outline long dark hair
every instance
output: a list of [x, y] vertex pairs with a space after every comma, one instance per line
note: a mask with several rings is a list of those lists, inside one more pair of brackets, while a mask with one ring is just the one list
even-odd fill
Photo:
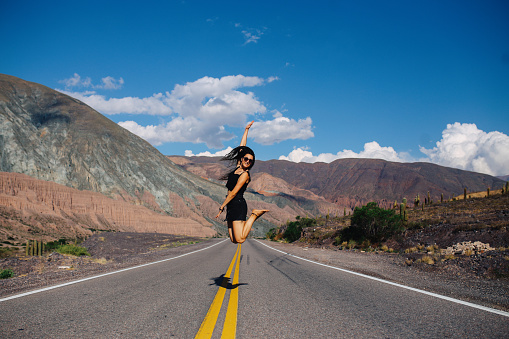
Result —
[[230, 173], [234, 172], [236, 170], [238, 162], [247, 154], [253, 155], [253, 160], [248, 168], [248, 170], [252, 168], [255, 162], [255, 155], [252, 149], [246, 146], [238, 146], [231, 151], [219, 160], [224, 161], [229, 161], [229, 167], [235, 167], [221, 177], [220, 180], [227, 180]]

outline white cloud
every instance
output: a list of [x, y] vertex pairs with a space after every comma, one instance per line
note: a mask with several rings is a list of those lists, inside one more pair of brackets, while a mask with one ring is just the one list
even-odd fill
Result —
[[107, 76], [101, 79], [101, 84], [97, 85], [93, 85], [91, 78], [89, 77], [82, 79], [80, 75], [76, 73], [74, 73], [73, 77], [59, 81], [59, 83], [64, 83], [66, 90], [70, 90], [72, 88], [76, 87], [81, 88], [81, 87], [85, 88], [100, 89], [115, 90], [119, 89], [123, 86], [124, 82], [123, 78], [116, 79], [110, 76]]
[[191, 157], [192, 156], [200, 156], [213, 157], [224, 156], [234, 149], [231, 147], [227, 147], [226, 149], [218, 151], [214, 153], [208, 152], [210, 151], [202, 152], [201, 152], [195, 155], [191, 150], [186, 150], [185, 152], [185, 156]]
[[255, 142], [265, 145], [269, 145], [291, 139], [299, 139], [304, 140], [315, 136], [312, 130], [312, 120], [309, 116], [305, 119], [299, 119], [298, 121], [283, 116], [281, 112], [275, 111], [274, 118], [273, 120], [264, 121], [255, 123], [251, 129], [249, 135], [253, 138]]
[[181, 142], [204, 143], [210, 148], [219, 148], [223, 147], [222, 141], [231, 139], [235, 136], [226, 131], [223, 126], [213, 125], [207, 123], [199, 120], [194, 117], [178, 117], [165, 124], [157, 125], [142, 126], [134, 121], [119, 122], [118, 124], [133, 133], [146, 140], [156, 147], [168, 142]]
[[78, 92], [59, 91], [82, 101], [96, 110], [104, 114], [111, 115], [123, 113], [134, 114], [165, 115], [170, 115], [173, 113], [170, 107], [165, 104], [162, 100], [164, 95], [160, 93], [146, 98], [131, 97], [117, 98], [106, 98], [105, 96], [97, 94], [96, 91]]
[[[169, 142], [181, 142], [204, 143], [209, 147], [216, 148], [223, 148], [223, 141], [231, 139], [235, 136], [225, 130], [225, 126], [236, 127], [244, 126], [249, 116], [266, 113], [267, 109], [252, 92], [239, 90], [243, 88], [259, 86], [279, 80], [278, 76], [265, 79], [254, 76], [235, 75], [218, 78], [206, 77], [182, 85], [177, 84], [171, 92], [158, 93], [146, 98], [131, 97], [115, 98], [108, 98], [94, 90], [82, 92], [60, 91], [84, 102], [101, 113], [111, 115], [123, 113], [167, 116], [171, 116], [170, 121], [157, 125], [143, 126], [134, 121], [123, 121], [118, 124], [157, 146]], [[313, 137], [311, 118], [296, 121], [289, 118], [283, 117], [278, 111], [274, 120], [257, 122], [254, 126], [250, 135], [257, 142], [267, 145], [289, 139], [305, 139]], [[102, 79], [103, 86], [87, 85], [93, 88], [117, 88], [124, 84], [123, 78], [117, 79], [106, 77]], [[89, 82], [81, 79], [76, 73], [75, 76], [62, 82], [71, 86], [84, 86]]]
[[63, 83], [64, 84], [66, 89], [69, 89], [75, 87], [83, 87], [87, 88], [91, 86], [91, 78], [88, 77], [84, 79], [82, 79], [80, 75], [76, 73], [74, 73], [73, 77], [59, 81], [59, 83]]
[[262, 29], [250, 28], [243, 28], [242, 24], [238, 23], [233, 24], [237, 28], [242, 28], [241, 33], [243, 34], [244, 38], [244, 45], [246, 45], [250, 43], [258, 43], [258, 42], [264, 34], [267, 29], [266, 27], [260, 28]]
[[252, 92], [245, 93], [237, 90], [238, 88], [259, 86], [267, 82], [263, 79], [258, 77], [248, 77], [241, 75], [235, 76], [227, 76], [220, 78], [204, 77], [193, 82], [189, 82], [184, 85], [176, 85], [171, 93], [166, 93], [165, 103], [172, 108], [173, 111], [183, 116], [194, 116], [200, 119], [215, 123], [226, 124], [233, 126], [238, 126], [245, 123], [247, 115], [258, 113], [265, 113], [266, 109], [264, 105], [259, 102]]
[[335, 154], [329, 153], [322, 153], [316, 156], [305, 148], [297, 148], [290, 152], [288, 156], [280, 156], [279, 160], [286, 160], [294, 162], [308, 162], [306, 163], [322, 162], [329, 163], [338, 159], [351, 158], [366, 158], [381, 159], [396, 162], [405, 162], [411, 160], [407, 153], [398, 153], [391, 147], [383, 147], [374, 141], [364, 144], [364, 150], [358, 153], [351, 150], [343, 150]]
[[113, 90], [119, 89], [123, 86], [124, 82], [123, 78], [122, 77], [118, 79], [118, 80], [110, 76], [101, 79], [102, 85], [99, 85], [94, 88], [113, 89], [115, 89]]
[[451, 167], [493, 175], [505, 175], [509, 174], [509, 136], [498, 131], [494, 131], [487, 133], [477, 128], [475, 124], [462, 123], [457, 122], [453, 124], [448, 124], [446, 129], [442, 133], [442, 139], [436, 143], [436, 147], [429, 149], [420, 146], [420, 151], [428, 157], [423, 160], [449, 167]]

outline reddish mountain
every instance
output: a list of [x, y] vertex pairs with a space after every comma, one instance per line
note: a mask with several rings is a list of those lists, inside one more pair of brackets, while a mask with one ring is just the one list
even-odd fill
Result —
[[[93, 230], [167, 233], [203, 237], [213, 236], [216, 232], [203, 224], [210, 226], [206, 220], [195, 220], [183, 217], [179, 218], [161, 214], [143, 206], [139, 203], [134, 205], [128, 201], [111, 199], [99, 193], [88, 191], [81, 191], [52, 182], [35, 179], [23, 174], [0, 172], [0, 227], [0, 239], [9, 239], [16, 240], [21, 243], [28, 239], [35, 239], [49, 241], [63, 237], [70, 238], [83, 238], [92, 234]], [[153, 196], [146, 196], [145, 200], [157, 206]], [[204, 199], [201, 204], [214, 206], [213, 201], [208, 201]]]
[[[308, 194], [307, 198], [315, 200], [317, 196], [335, 204], [341, 209], [345, 207], [353, 208], [371, 201], [376, 201], [387, 207], [391, 206], [395, 200], [401, 201], [405, 196], [410, 203], [419, 194], [422, 202], [429, 192], [434, 201], [439, 201], [442, 193], [445, 200], [455, 195], [462, 194], [464, 187], [469, 191], [482, 191], [489, 187], [493, 189], [499, 189], [506, 183], [502, 180], [488, 175], [445, 167], [429, 163], [398, 163], [375, 159], [341, 159], [330, 163], [297, 163], [278, 160], [262, 161], [258, 160], [253, 170], [253, 182], [249, 187], [263, 187], [262, 191], [269, 191], [298, 196], [297, 190], [310, 192], [315, 198]], [[169, 157], [186, 169], [207, 178], [218, 178], [217, 174], [222, 172], [224, 168], [219, 162], [219, 158], [193, 157], [186, 160], [177, 160], [178, 157]], [[263, 173], [280, 180], [274, 188], [270, 189], [273, 179], [267, 180]], [[286, 191], [280, 189], [280, 187], [288, 187]], [[267, 181], [261, 183], [256, 181]]]

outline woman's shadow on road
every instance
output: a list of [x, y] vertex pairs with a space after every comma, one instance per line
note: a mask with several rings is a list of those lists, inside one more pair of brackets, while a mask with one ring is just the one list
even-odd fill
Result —
[[226, 288], [227, 289], [234, 289], [242, 285], [249, 285], [246, 283], [242, 283], [234, 284], [234, 285], [230, 283], [231, 278], [228, 277], [228, 278], [225, 277], [225, 273], [220, 276], [215, 278], [211, 278], [211, 280], [214, 282], [208, 285], [214, 285]]

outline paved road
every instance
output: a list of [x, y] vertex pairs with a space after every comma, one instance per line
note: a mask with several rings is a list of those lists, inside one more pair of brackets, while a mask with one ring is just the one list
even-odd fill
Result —
[[[227, 241], [213, 240], [210, 248], [170, 260], [0, 302], [0, 336], [4, 338], [74, 338], [137, 338], [141, 337], [160, 338], [176, 337], [181, 338], [207, 337], [207, 331], [213, 331], [212, 338], [236, 334], [237, 338], [348, 338], [352, 337], [381, 338], [418, 338], [467, 337], [488, 338], [507, 337], [509, 333], [509, 317], [505, 314], [499, 314], [475, 308], [311, 263], [276, 251], [255, 240], [249, 240], [240, 247]], [[224, 326], [225, 319], [229, 325]]]

